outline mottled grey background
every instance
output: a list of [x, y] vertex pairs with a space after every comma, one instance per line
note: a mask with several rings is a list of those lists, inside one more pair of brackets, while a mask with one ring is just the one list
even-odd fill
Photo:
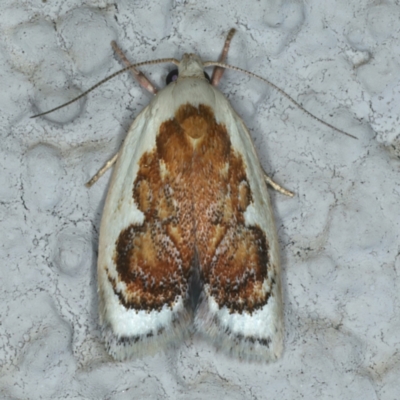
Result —
[[[0, 394], [2, 399], [279, 399], [399, 399], [400, 388], [399, 239], [400, 192], [399, 177], [400, 46], [400, 1], [260, 1], [228, 0], [224, 2], [204, 1], [22, 1], [2, 0], [0, 16], [0, 117], [1, 151], [0, 162]], [[297, 193], [293, 200], [271, 191], [281, 250], [286, 328], [284, 358], [271, 365], [250, 364], [226, 358], [195, 337], [169, 353], [125, 363], [115, 363], [108, 357], [101, 342], [97, 323], [96, 264], [98, 230], [110, 173], [89, 190], [83, 185], [118, 148], [133, 118], [151, 99], [127, 74], [105, 84], [82, 101], [43, 118], [29, 119], [39, 109], [47, 109], [66, 101], [121, 67], [111, 51], [110, 42], [115, 38], [133, 62], [180, 55], [186, 52], [198, 52], [205, 60], [218, 58], [227, 32], [232, 26], [238, 30], [227, 61], [270, 79], [317, 116], [360, 138], [354, 141], [309, 118], [266, 85], [235, 72], [227, 72], [220, 87], [248, 125], [264, 168], [275, 180]], [[161, 65], [145, 68], [148, 75], [161, 86], [169, 68]]]

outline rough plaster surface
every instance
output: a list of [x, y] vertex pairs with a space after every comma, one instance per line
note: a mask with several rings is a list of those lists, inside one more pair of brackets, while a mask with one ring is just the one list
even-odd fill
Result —
[[[232, 1], [124, 1], [2, 0], [0, 16], [0, 103], [1, 107], [0, 240], [0, 398], [5, 399], [282, 399], [373, 399], [392, 400], [400, 398], [400, 316], [399, 312], [400, 144], [400, 1], [297, 0]], [[229, 62], [270, 79], [319, 117], [360, 138], [354, 141], [309, 118], [267, 86], [235, 72], [227, 72], [220, 86], [251, 130], [263, 167], [278, 181], [297, 193], [293, 200], [271, 191], [281, 248], [286, 330], [284, 358], [271, 365], [250, 364], [225, 358], [196, 337], [165, 354], [125, 363], [115, 363], [108, 357], [101, 342], [97, 322], [96, 259], [99, 223], [110, 173], [89, 190], [82, 185], [117, 150], [133, 118], [151, 98], [127, 74], [105, 84], [82, 101], [42, 118], [30, 119], [31, 115], [69, 100], [120, 67], [111, 50], [110, 41], [116, 39], [132, 60], [139, 61], [196, 52], [206, 59], [217, 59], [226, 33], [232, 26], [238, 30], [229, 55]], [[169, 67], [162, 65], [146, 68], [148, 75], [161, 87]]]

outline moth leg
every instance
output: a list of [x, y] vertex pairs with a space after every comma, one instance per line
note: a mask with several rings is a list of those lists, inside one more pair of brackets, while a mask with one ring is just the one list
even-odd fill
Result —
[[[140, 71], [133, 67], [130, 70], [132, 73], [135, 79], [142, 87], [148, 91], [153, 94], [156, 94], [158, 90], [154, 84]], [[111, 41], [111, 45], [114, 51], [123, 62], [126, 66], [129, 66], [133, 64], [126, 58], [126, 57], [115, 41]]]
[[282, 194], [287, 196], [292, 197], [294, 196], [294, 192], [292, 192], [284, 188], [275, 182], [267, 175], [265, 171], [264, 172], [264, 177], [266, 182], [274, 189]]
[[[229, 32], [227, 36], [219, 62], [224, 63], [226, 59], [228, 51], [229, 51], [230, 43], [236, 31], [233, 27]], [[212, 74], [211, 83], [213, 86], [217, 86], [219, 83], [222, 77], [225, 70], [225, 68], [217, 67], [215, 67]]]
[[89, 188], [90, 187], [95, 183], [96, 183], [101, 176], [104, 175], [105, 172], [114, 165], [118, 158], [119, 154], [119, 152], [117, 152], [113, 157], [106, 162], [102, 168], [98, 170], [98, 172], [84, 185]]

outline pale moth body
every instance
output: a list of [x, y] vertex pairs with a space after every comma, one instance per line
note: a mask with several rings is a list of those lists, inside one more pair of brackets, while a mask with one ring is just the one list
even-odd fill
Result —
[[108, 351], [118, 361], [151, 354], [177, 344], [191, 332], [199, 333], [222, 351], [242, 359], [272, 361], [280, 357], [283, 347], [283, 319], [280, 268], [277, 237], [265, 178], [248, 131], [243, 122], [220, 91], [205, 79], [202, 61], [195, 55], [185, 54], [179, 65], [179, 78], [161, 90], [133, 122], [118, 156], [103, 212], [99, 241], [98, 278], [100, 319]]

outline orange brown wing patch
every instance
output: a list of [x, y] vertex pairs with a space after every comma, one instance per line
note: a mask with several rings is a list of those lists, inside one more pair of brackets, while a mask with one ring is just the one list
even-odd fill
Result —
[[243, 160], [239, 154], [233, 150], [225, 126], [217, 123], [210, 107], [201, 105], [197, 108], [187, 104], [180, 107], [174, 118], [161, 124], [154, 151], [143, 154], [139, 162], [139, 172], [134, 183], [133, 196], [135, 203], [145, 216], [143, 224], [130, 226], [121, 232], [116, 244], [114, 257], [119, 277], [128, 287], [124, 294], [118, 293], [116, 283], [112, 281], [114, 289], [126, 307], [145, 310], [159, 310], [165, 305], [172, 306], [177, 296], [187, 298], [190, 278], [194, 268], [199, 268], [202, 282], [208, 285], [210, 293], [220, 307], [227, 306], [231, 311], [240, 312], [246, 310], [250, 312], [266, 304], [269, 294], [261, 289], [267, 274], [269, 246], [264, 233], [258, 226], [245, 226], [244, 213], [253, 200]]

